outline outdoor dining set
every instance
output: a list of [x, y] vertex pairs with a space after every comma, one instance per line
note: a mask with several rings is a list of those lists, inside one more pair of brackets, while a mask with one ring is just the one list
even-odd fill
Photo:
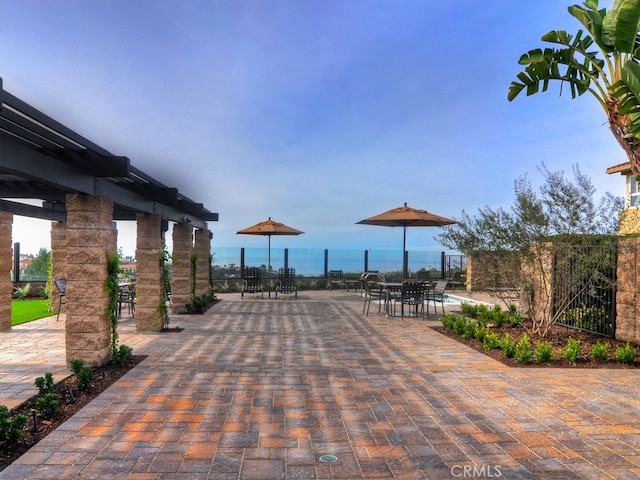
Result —
[[[415, 316], [429, 314], [429, 306], [433, 303], [434, 313], [437, 314], [437, 303], [440, 303], [444, 314], [444, 298], [448, 280], [444, 279], [433, 282], [415, 279], [398, 282], [386, 281], [384, 275], [378, 272], [364, 272], [358, 280], [345, 280], [342, 270], [333, 270], [328, 272], [328, 289], [333, 290], [334, 286], [347, 291], [357, 282], [359, 293], [364, 300], [363, 315], [369, 315], [371, 301], [378, 303], [378, 311], [382, 312], [383, 305], [386, 316], [396, 316], [399, 304], [401, 317], [405, 317], [405, 306], [408, 314]], [[264, 287], [260, 267], [243, 267], [243, 285], [240, 297], [244, 298], [245, 293], [251, 294], [260, 293], [264, 299]], [[295, 282], [295, 269], [289, 268], [280, 268], [278, 272], [278, 280], [274, 291], [276, 299], [279, 293], [293, 293], [297, 299], [297, 290]]]
[[383, 306], [387, 316], [396, 316], [398, 303], [400, 307], [400, 316], [405, 317], [405, 307], [407, 307], [407, 312], [414, 316], [420, 315], [424, 317], [426, 304], [426, 314], [429, 315], [429, 305], [433, 303], [434, 313], [437, 314], [437, 303], [440, 303], [444, 314], [444, 306], [445, 290], [449, 281], [444, 279], [436, 281], [433, 285], [431, 282], [411, 279], [400, 282], [388, 282], [383, 275], [377, 272], [366, 272], [361, 275], [362, 295], [364, 299], [363, 314], [368, 316], [372, 300], [378, 303], [378, 311], [380, 312]]

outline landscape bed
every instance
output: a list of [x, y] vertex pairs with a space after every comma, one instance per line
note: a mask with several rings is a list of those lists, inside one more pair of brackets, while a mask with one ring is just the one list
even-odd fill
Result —
[[[38, 417], [38, 431], [35, 433], [32, 412], [35, 407], [38, 395], [34, 396], [17, 407], [11, 410], [11, 416], [20, 415], [26, 415], [29, 419], [20, 439], [12, 444], [0, 443], [0, 472], [61, 425], [74, 414], [85, 406], [147, 357], [133, 355], [130, 360], [122, 365], [111, 363], [104, 366], [92, 368], [92, 379], [90, 392], [79, 391], [77, 378], [74, 374], [56, 383], [54, 387], [54, 393], [58, 393], [62, 399], [58, 415], [50, 421], [44, 421]], [[70, 388], [74, 397], [74, 401], [70, 400], [68, 392]]]

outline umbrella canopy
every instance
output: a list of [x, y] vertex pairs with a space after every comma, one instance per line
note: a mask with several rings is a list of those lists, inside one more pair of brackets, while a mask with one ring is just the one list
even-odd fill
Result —
[[265, 236], [278, 235], [297, 235], [305, 233], [301, 231], [288, 226], [282, 223], [276, 222], [270, 218], [266, 221], [260, 222], [252, 226], [239, 231], [238, 230], [237, 234], [261, 235]]
[[270, 240], [272, 235], [298, 235], [305, 232], [293, 228], [281, 223], [273, 221], [269, 216], [267, 221], [260, 222], [237, 232], [237, 234], [256, 235], [268, 236], [268, 266], [267, 266], [269, 278], [268, 292], [270, 298], [270, 274], [271, 270], [270, 249]]
[[415, 209], [408, 206], [405, 201], [404, 206], [392, 209], [357, 222], [357, 224], [384, 226], [394, 227], [399, 226], [403, 227], [404, 232], [403, 241], [403, 277], [407, 278], [408, 268], [406, 254], [406, 229], [410, 226], [420, 226], [424, 227], [437, 226], [443, 226], [457, 223], [456, 221], [448, 218], [433, 214], [425, 210]]

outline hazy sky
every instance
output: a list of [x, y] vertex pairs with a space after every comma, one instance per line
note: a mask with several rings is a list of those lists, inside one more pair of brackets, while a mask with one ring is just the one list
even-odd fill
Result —
[[[552, 171], [565, 170], [570, 176], [573, 163], [591, 177], [600, 195], [607, 191], [622, 196], [625, 183], [620, 176], [607, 176], [604, 169], [627, 160], [608, 130], [605, 114], [590, 95], [573, 101], [554, 84], [547, 93], [507, 102], [507, 88], [521, 69], [516, 61], [528, 49], [543, 46], [540, 37], [552, 28], [575, 32], [580, 26], [566, 11], [573, 2], [505, 0], [287, 0], [170, 1], [166, 0], [1, 0], [0, 71], [5, 89], [117, 155], [129, 156], [133, 165], [221, 215], [219, 222], [210, 222], [213, 252], [217, 247], [265, 247], [264, 238], [236, 235], [236, 231], [271, 217], [307, 233], [298, 237], [280, 237], [278, 247], [401, 249], [402, 230], [354, 224], [359, 220], [405, 203], [453, 218], [482, 206], [511, 206], [514, 198], [513, 181], [526, 173], [535, 185], [541, 178], [535, 167], [544, 161]], [[22, 252], [37, 252], [39, 245], [49, 245], [49, 225], [16, 220], [13, 239], [22, 243]], [[409, 231], [407, 248], [443, 250], [434, 239], [439, 229], [416, 228]], [[121, 226], [120, 242], [126, 254], [135, 252], [134, 228]], [[601, 6], [611, 7], [612, 1], [601, 1]]]

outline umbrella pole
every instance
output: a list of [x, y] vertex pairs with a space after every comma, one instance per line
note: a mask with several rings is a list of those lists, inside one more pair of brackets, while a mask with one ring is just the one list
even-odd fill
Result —
[[406, 250], [406, 238], [407, 226], [405, 223], [403, 226], [403, 257], [402, 261], [403, 269], [403, 281], [407, 279], [408, 275], [407, 255]]
[[271, 278], [271, 271], [270, 250], [270, 241], [271, 235], [268, 235], [268, 263], [267, 267], [268, 271], [268, 298], [270, 298], [270, 293], [271, 293], [270, 289], [271, 283], [270, 284]]

